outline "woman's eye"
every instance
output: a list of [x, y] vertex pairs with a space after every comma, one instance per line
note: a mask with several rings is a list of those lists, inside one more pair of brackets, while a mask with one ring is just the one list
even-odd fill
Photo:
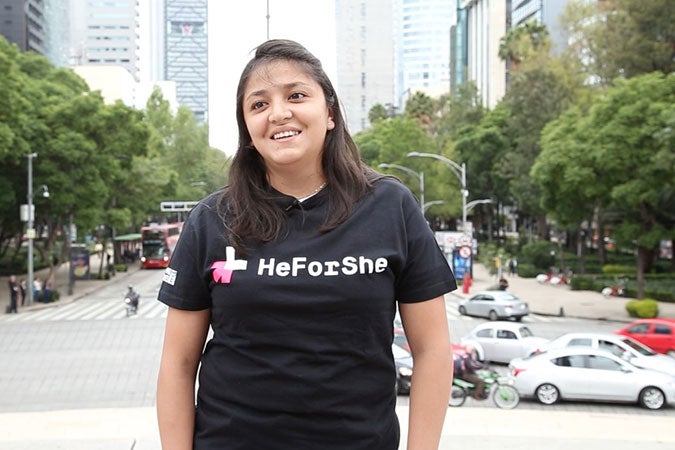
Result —
[[257, 101], [259, 102], [256, 102], [251, 105], [251, 109], [254, 110], [262, 108], [264, 105], [265, 107], [265, 103], [261, 101]]
[[306, 95], [302, 93], [293, 93], [292, 95], [291, 93], [290, 99], [295, 99], [293, 100], [301, 99], [305, 97], [306, 97]]

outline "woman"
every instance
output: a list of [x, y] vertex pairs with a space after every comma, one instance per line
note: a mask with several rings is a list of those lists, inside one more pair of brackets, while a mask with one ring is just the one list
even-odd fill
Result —
[[[397, 300], [414, 359], [415, 370], [410, 400], [408, 449], [437, 449], [446, 409], [451, 377], [450, 344], [443, 294], [456, 288], [455, 280], [411, 192], [394, 179], [386, 178], [363, 165], [340, 112], [338, 98], [319, 61], [303, 47], [293, 41], [273, 40], [261, 45], [242, 73], [237, 92], [238, 150], [231, 164], [229, 186], [205, 199], [190, 212], [158, 297], [169, 306], [159, 378], [157, 408], [163, 449], [340, 449], [397, 450], [400, 430], [396, 416], [395, 372], [391, 348]], [[196, 409], [194, 387], [199, 366], [199, 389]], [[204, 348], [210, 326], [214, 335]]]

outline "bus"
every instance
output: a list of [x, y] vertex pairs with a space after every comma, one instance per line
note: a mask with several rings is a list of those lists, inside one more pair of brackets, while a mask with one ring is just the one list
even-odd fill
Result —
[[140, 260], [142, 269], [161, 268], [167, 268], [174, 250], [178, 241], [182, 227], [182, 223], [161, 224], [152, 224], [141, 229], [141, 251]]

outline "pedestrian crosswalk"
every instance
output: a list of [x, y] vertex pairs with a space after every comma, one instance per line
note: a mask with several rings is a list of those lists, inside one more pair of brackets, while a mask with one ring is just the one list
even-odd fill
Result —
[[7, 322], [38, 322], [61, 321], [112, 320], [117, 319], [132, 320], [166, 318], [168, 307], [162, 303], [156, 300], [141, 301], [137, 314], [127, 317], [125, 305], [121, 300], [107, 301], [77, 301], [67, 304], [54, 306], [38, 310], [22, 312], [18, 314], [7, 314], [0, 316], [0, 323]]
[[[125, 305], [122, 301], [109, 299], [105, 301], [92, 301], [84, 300], [62, 305], [57, 305], [39, 310], [22, 312], [18, 314], [10, 314], [0, 315], [0, 323], [7, 322], [29, 322], [106, 320], [121, 319], [129, 320], [166, 318], [168, 307], [157, 300], [142, 300], [137, 314], [127, 317]], [[484, 321], [485, 319], [461, 315], [458, 311], [456, 302], [447, 301], [446, 310], [448, 321]], [[521, 319], [523, 323], [535, 323], [560, 322], [566, 319], [562, 317], [555, 317], [532, 314]]]

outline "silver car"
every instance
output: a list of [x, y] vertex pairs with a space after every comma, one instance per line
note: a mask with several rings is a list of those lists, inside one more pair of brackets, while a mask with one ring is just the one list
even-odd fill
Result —
[[675, 377], [656, 371], [638, 368], [621, 358], [605, 350], [588, 347], [575, 346], [549, 350], [532, 356], [512, 360], [509, 365], [514, 381], [514, 386], [522, 397], [533, 397], [543, 404], [550, 405], [562, 400], [578, 400], [625, 403], [637, 403], [648, 409], [659, 409], [668, 404], [675, 404]]
[[477, 350], [479, 360], [504, 363], [508, 363], [511, 359], [526, 356], [536, 351], [549, 340], [542, 337], [534, 336], [531, 330], [525, 325], [509, 321], [485, 322], [477, 326], [467, 335], [461, 338], [461, 344], [466, 346], [471, 345]]
[[602, 349], [606, 350], [638, 367], [655, 370], [673, 375], [675, 375], [675, 358], [654, 352], [652, 349], [629, 337], [610, 333], [576, 332], [564, 334], [550, 341], [540, 348], [541, 351], [572, 346], [583, 346]]
[[529, 308], [526, 302], [512, 294], [506, 291], [483, 291], [477, 293], [468, 299], [460, 301], [458, 305], [458, 310], [460, 314], [465, 315], [483, 317], [488, 318], [493, 321], [512, 318], [519, 321], [525, 316], [529, 314]]

